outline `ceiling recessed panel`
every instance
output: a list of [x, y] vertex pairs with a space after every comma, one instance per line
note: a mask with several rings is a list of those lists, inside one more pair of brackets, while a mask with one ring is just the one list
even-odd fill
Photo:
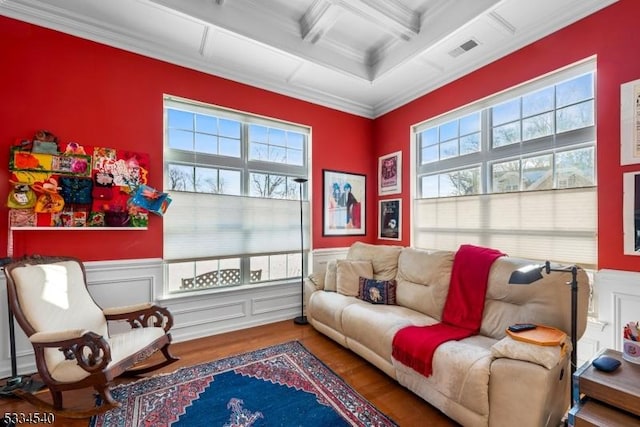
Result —
[[[364, 63], [367, 61], [370, 54], [396, 40], [398, 38], [391, 35], [385, 28], [375, 24], [362, 17], [344, 10], [339, 16], [337, 20], [321, 39], [320, 43], [326, 43], [348, 52], [352, 55], [361, 57]], [[358, 31], [354, 31], [357, 27]]]
[[201, 42], [204, 27], [202, 23], [180, 14], [175, 13], [165, 8], [161, 8], [147, 1], [116, 0], [102, 1], [82, 1], [64, 0], [55, 2], [57, 7], [64, 7], [74, 15], [93, 18], [103, 27], [109, 27], [115, 30], [146, 41], [152, 41], [161, 45], [165, 45], [170, 48], [183, 50], [186, 48], [197, 52]]
[[222, 30], [214, 30], [209, 32], [207, 39], [206, 58], [218, 67], [228, 70], [237, 70], [242, 73], [258, 74], [261, 81], [269, 77], [282, 81], [288, 79], [302, 63], [300, 60], [277, 50], [256, 44], [250, 40]]

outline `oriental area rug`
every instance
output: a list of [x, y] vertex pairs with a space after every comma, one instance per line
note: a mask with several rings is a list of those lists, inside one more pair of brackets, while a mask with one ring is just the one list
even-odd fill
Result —
[[92, 418], [89, 427], [198, 426], [243, 427], [282, 426], [396, 426], [396, 424], [355, 391], [296, 340], [252, 352], [190, 367], [182, 368], [172, 373], [145, 378], [132, 383], [117, 386], [112, 389], [113, 396], [122, 406]]

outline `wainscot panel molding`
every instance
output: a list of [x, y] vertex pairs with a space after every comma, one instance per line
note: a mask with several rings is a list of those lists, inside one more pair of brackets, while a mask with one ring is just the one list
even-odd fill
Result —
[[300, 314], [300, 281], [285, 283], [278, 283], [267, 285], [241, 286], [237, 288], [227, 288], [217, 292], [197, 295], [186, 295], [176, 298], [165, 299], [159, 302], [173, 313], [175, 325], [172, 330], [172, 335], [175, 342], [193, 339], [246, 328], [293, 318]]
[[595, 295], [597, 295], [598, 319], [607, 324], [604, 328], [605, 333], [602, 338], [602, 348], [611, 348], [622, 352], [623, 326], [630, 321], [640, 321], [640, 272], [635, 272], [604, 269], [595, 274]]
[[[149, 301], [156, 301], [170, 310], [174, 317], [174, 325], [171, 332], [174, 342], [188, 340], [294, 318], [300, 314], [300, 281], [267, 285], [243, 286], [236, 288], [227, 288], [221, 291], [195, 295], [186, 295], [176, 298], [162, 298], [161, 294], [163, 287], [163, 265], [161, 259], [140, 259], [111, 261], [89, 262], [85, 263], [89, 291], [99, 305], [105, 308], [129, 305]], [[11, 370], [6, 283], [4, 273], [0, 277], [0, 354], [0, 379], [11, 376]], [[35, 362], [31, 345], [19, 326], [15, 323], [16, 349], [18, 374], [25, 375], [36, 371]], [[123, 323], [112, 323], [109, 330], [116, 332], [129, 326]]]
[[577, 363], [578, 367], [588, 361], [600, 351], [603, 347], [603, 343], [607, 341], [607, 337], [608, 331], [612, 328], [607, 328], [607, 323], [595, 317], [588, 317], [585, 332], [578, 343]]
[[310, 272], [321, 273], [326, 271], [326, 266], [328, 261], [339, 259], [345, 259], [349, 248], [345, 247], [343, 248], [337, 248], [317, 249], [312, 252], [312, 263], [311, 261], [312, 269]]

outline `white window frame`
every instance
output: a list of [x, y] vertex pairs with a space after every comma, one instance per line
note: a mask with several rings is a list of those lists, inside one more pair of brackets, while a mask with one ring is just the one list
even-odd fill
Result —
[[[596, 240], [597, 220], [595, 161], [596, 137], [595, 126], [567, 132], [561, 137], [545, 137], [523, 144], [501, 147], [496, 154], [488, 150], [490, 127], [487, 113], [482, 113], [481, 126], [481, 151], [424, 165], [420, 164], [420, 132], [479, 111], [488, 110], [493, 106], [578, 76], [588, 73], [594, 74], [594, 121], [597, 116], [595, 110], [595, 97], [596, 73], [595, 58], [589, 58], [581, 62], [515, 87], [417, 124], [411, 127], [412, 245], [429, 249], [457, 250], [460, 244], [467, 243], [489, 246], [506, 251], [512, 256], [569, 263], [579, 263], [586, 268], [594, 268], [597, 263], [597, 245]], [[488, 212], [495, 212], [496, 205], [513, 209], [524, 204], [509, 204], [509, 200], [528, 200], [541, 191], [519, 191], [511, 193], [506, 192], [491, 194], [492, 187], [490, 169], [492, 162], [500, 162], [538, 154], [559, 153], [568, 149], [579, 149], [583, 147], [593, 147], [594, 171], [594, 185], [566, 190], [543, 190], [551, 194], [537, 194], [540, 200], [556, 201], [559, 213], [557, 223], [546, 222], [542, 224], [534, 222], [545, 214], [524, 209], [518, 212], [523, 221], [533, 221], [529, 230], [504, 227], [492, 220]], [[426, 173], [442, 173], [478, 166], [482, 168], [479, 194], [449, 197], [421, 198], [420, 179]], [[555, 251], [556, 242], [569, 242], [567, 248]], [[577, 221], [585, 221], [572, 232], [568, 228]], [[547, 247], [544, 241], [552, 236]], [[571, 205], [574, 201], [583, 205]], [[570, 219], [574, 214], [575, 222]], [[531, 250], [536, 244], [540, 246]]]
[[[241, 112], [165, 94], [164, 101], [164, 116], [165, 149], [164, 160], [165, 190], [172, 196], [173, 202], [164, 219], [164, 256], [165, 274], [163, 297], [168, 298], [224, 290], [226, 286], [177, 290], [181, 285], [169, 282], [177, 276], [169, 270], [192, 265], [193, 277], [198, 276], [198, 264], [213, 265], [218, 259], [218, 269], [223, 270], [226, 259], [240, 259], [241, 281], [232, 288], [251, 286], [266, 286], [300, 279], [300, 256], [303, 252], [306, 259], [310, 245], [310, 234], [309, 182], [303, 185], [293, 182], [294, 177], [310, 178], [311, 129], [305, 126]], [[232, 120], [242, 123], [240, 158], [170, 148], [169, 144], [167, 114], [167, 109], [175, 109]], [[207, 167], [239, 171], [241, 177], [240, 194], [216, 194], [191, 191], [180, 191], [170, 188], [168, 172], [170, 164]], [[270, 161], [250, 160], [248, 126], [257, 125], [303, 134], [302, 165], [293, 165]], [[276, 198], [250, 196], [251, 186], [249, 178], [252, 173], [279, 175], [288, 177], [283, 187], [285, 192]], [[287, 276], [270, 277], [267, 270], [257, 282], [252, 274], [251, 259], [276, 256], [281, 259], [285, 255]], [[300, 241], [300, 208], [303, 208], [304, 251]], [[194, 223], [198, 223], [197, 231], [185, 232]], [[297, 271], [289, 265], [296, 258]]]

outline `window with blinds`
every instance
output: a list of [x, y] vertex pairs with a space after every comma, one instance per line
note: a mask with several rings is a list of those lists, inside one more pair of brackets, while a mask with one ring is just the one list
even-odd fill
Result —
[[[173, 97], [165, 96], [164, 103], [165, 155], [164, 160], [165, 191], [171, 193], [172, 205], [164, 218], [164, 259], [166, 267], [166, 294], [209, 290], [217, 288], [296, 279], [300, 279], [302, 266], [301, 252], [309, 250], [310, 216], [306, 185], [295, 182], [296, 178], [307, 178], [310, 128]], [[303, 237], [301, 242], [301, 220]]]
[[413, 220], [413, 245], [423, 248], [455, 250], [464, 243], [493, 247], [516, 257], [579, 264], [586, 268], [595, 268], [597, 261], [596, 229], [597, 221], [595, 161], [595, 60], [587, 60], [413, 127], [416, 178]]

